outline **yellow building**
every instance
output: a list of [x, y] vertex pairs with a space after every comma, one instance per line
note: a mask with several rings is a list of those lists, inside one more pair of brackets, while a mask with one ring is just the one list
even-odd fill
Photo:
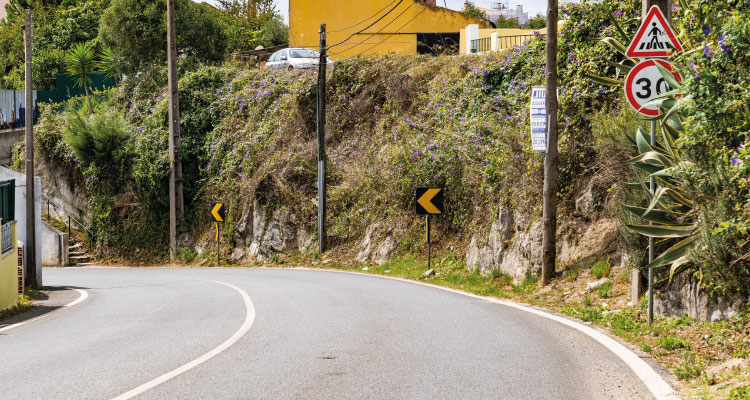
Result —
[[16, 221], [14, 220], [15, 194], [15, 180], [0, 182], [0, 226], [0, 310], [4, 310], [13, 306], [17, 303], [19, 294], [18, 287], [18, 267]]
[[430, 53], [432, 48], [446, 44], [458, 46], [460, 37], [460, 30], [470, 24], [476, 24], [484, 29], [492, 27], [488, 21], [468, 16], [460, 12], [432, 5], [435, 1], [425, 0], [378, 0], [358, 1], [336, 0], [289, 0], [289, 46], [319, 49], [320, 40], [318, 32], [321, 24], [326, 24], [328, 45], [343, 43], [330, 49], [329, 56], [334, 59], [373, 53], [390, 53], [409, 54]]

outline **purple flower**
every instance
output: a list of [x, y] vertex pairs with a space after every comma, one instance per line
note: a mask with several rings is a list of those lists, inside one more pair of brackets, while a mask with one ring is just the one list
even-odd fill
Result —
[[734, 167], [740, 167], [744, 164], [742, 160], [737, 157], [739, 156], [735, 155], [732, 159], [731, 161], [731, 165]]
[[703, 27], [703, 33], [704, 35], [708, 35], [710, 33], [710, 29], [707, 25]]
[[706, 58], [715, 56], [715, 53], [712, 48], [709, 44], [704, 45], [703, 58]]
[[623, 12], [621, 11], [615, 11], [615, 13], [614, 13], [616, 17], [621, 17], [623, 16]]

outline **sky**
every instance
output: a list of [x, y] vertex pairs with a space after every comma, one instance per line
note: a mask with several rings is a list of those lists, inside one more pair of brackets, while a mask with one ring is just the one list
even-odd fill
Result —
[[[528, 12], [530, 17], [532, 17], [539, 13], [544, 14], [546, 13], [546, 8], [547, 0], [502, 0], [504, 2], [507, 2], [511, 8], [515, 8], [518, 4], [523, 5], [524, 12]], [[437, 0], [437, 4], [444, 7], [447, 3], [447, 8], [458, 10], [463, 9], [464, 0]], [[284, 18], [284, 22], [288, 24], [288, 12], [289, 0], [275, 0], [276, 7]], [[490, 8], [492, 4], [501, 0], [473, 0], [472, 2], [479, 7]], [[210, 0], [206, 1], [210, 3], [214, 4], [217, 2]], [[349, 0], [352, 1], [369, 1], [367, 0]]]

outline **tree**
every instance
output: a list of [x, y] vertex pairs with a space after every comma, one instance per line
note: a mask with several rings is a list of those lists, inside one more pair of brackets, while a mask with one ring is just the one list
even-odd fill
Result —
[[[114, 55], [120, 58], [122, 73], [134, 72], [153, 63], [163, 63], [166, 59], [166, 0], [113, 0], [101, 16], [99, 31], [99, 39], [102, 45], [111, 49]], [[203, 61], [214, 62], [224, 59], [226, 48], [226, 38], [224, 30], [216, 18], [212, 17], [208, 6], [194, 3], [190, 0], [175, 0], [175, 16], [177, 31], [178, 55]]]
[[475, 6], [472, 2], [468, 1], [467, 1], [464, 8], [463, 13], [467, 15], [486, 20], [488, 19], [486, 14], [481, 10]]
[[89, 115], [93, 114], [93, 111], [90, 99], [89, 86], [91, 82], [90, 74], [95, 71], [96, 63], [94, 51], [88, 43], [79, 42], [66, 54], [65, 61], [66, 72], [70, 75], [75, 78], [75, 83], [77, 87], [83, 87], [84, 89]]
[[219, 6], [228, 42], [228, 52], [235, 52], [253, 50], [259, 45], [266, 47], [288, 43], [288, 28], [275, 8], [273, 0], [219, 0]]
[[104, 48], [101, 53], [99, 59], [97, 63], [97, 69], [104, 73], [106, 77], [110, 77], [114, 78], [115, 82], [115, 86], [119, 86], [119, 77], [122, 73], [122, 61], [120, 57], [114, 54], [114, 52], [109, 48]]
[[499, 28], [519, 28], [518, 21], [516, 18], [507, 18], [502, 15], [498, 15], [498, 20], [496, 23], [496, 27]]
[[260, 44], [266, 47], [270, 47], [287, 44], [289, 41], [289, 35], [288, 26], [282, 21], [280, 16], [277, 15], [263, 23], [260, 32], [261, 33]]
[[546, 27], [546, 17], [541, 14], [537, 14], [537, 15], [530, 19], [529, 19], [525, 25], [526, 30], [527, 29], [542, 29]]

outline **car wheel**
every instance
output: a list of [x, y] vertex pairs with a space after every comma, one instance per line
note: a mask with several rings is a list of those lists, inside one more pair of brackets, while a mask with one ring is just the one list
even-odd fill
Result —
[[287, 69], [287, 71], [293, 71], [294, 69], [295, 68], [291, 65], [289, 65]]

